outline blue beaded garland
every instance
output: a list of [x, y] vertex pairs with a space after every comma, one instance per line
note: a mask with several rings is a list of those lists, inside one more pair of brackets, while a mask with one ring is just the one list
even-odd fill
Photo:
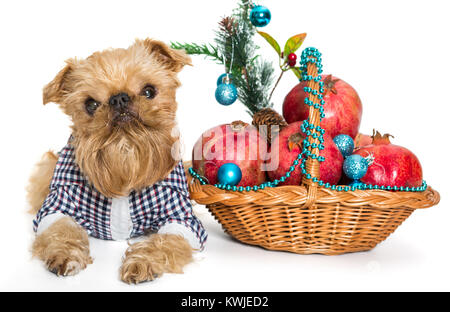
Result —
[[267, 7], [259, 5], [253, 8], [250, 13], [250, 17], [249, 17], [252, 24], [256, 27], [263, 27], [267, 26], [270, 22], [271, 18], [271, 13], [270, 11]]
[[215, 98], [219, 104], [227, 106], [232, 104], [237, 100], [238, 94], [236, 87], [231, 83], [225, 83], [218, 85], [218, 86], [215, 92]]
[[351, 188], [355, 187], [358, 188], [356, 187], [361, 186], [364, 184], [358, 180], [355, 180], [353, 181], [349, 184], [349, 187], [353, 187]]
[[353, 153], [354, 147], [354, 142], [352, 138], [348, 135], [344, 134], [340, 134], [333, 138], [333, 140], [336, 145], [344, 157], [344, 158], [349, 156]]
[[231, 187], [237, 185], [240, 181], [242, 177], [242, 172], [240, 168], [236, 164], [232, 163], [224, 163], [219, 169], [217, 174], [217, 178], [220, 184], [225, 185], [231, 189]]

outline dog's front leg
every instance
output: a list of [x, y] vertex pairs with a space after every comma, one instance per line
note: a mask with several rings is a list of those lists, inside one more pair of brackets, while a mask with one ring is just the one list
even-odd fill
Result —
[[32, 246], [32, 251], [33, 255], [44, 261], [48, 269], [59, 276], [74, 275], [83, 269], [93, 261], [89, 255], [89, 242], [87, 233], [81, 226], [77, 224], [69, 217], [63, 217], [52, 224], [40, 234], [36, 238]]
[[160, 276], [164, 273], [183, 273], [183, 267], [187, 264], [192, 261], [192, 249], [190, 245], [182, 236], [171, 234], [153, 234], [143, 241], [131, 245], [126, 251], [120, 271], [121, 280], [129, 284], [150, 281]]

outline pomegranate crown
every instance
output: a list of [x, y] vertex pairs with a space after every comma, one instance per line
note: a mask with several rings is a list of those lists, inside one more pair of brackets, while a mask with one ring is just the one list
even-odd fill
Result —
[[391, 144], [390, 139], [390, 137], [394, 138], [394, 136], [390, 134], [387, 133], [382, 135], [380, 132], [374, 129], [373, 128], [372, 143], [372, 144], [377, 145], [384, 145]]

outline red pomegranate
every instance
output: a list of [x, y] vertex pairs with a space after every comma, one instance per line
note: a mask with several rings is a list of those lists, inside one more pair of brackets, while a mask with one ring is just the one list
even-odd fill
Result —
[[370, 165], [366, 174], [361, 180], [364, 183], [382, 186], [413, 187], [420, 187], [422, 184], [422, 167], [417, 157], [410, 151], [403, 147], [391, 144], [389, 138], [390, 134], [381, 135], [378, 131], [374, 134], [372, 144], [361, 148], [354, 152], [364, 157], [368, 156], [373, 158], [373, 163]]
[[217, 173], [220, 167], [226, 163], [233, 163], [239, 166], [242, 172], [242, 178], [240, 182], [237, 186], [251, 186], [260, 184], [265, 181], [264, 160], [267, 160], [267, 145], [265, 140], [260, 137], [258, 132], [255, 127], [241, 121], [235, 121], [230, 124], [226, 124], [215, 127], [203, 133], [194, 146], [192, 156], [194, 170], [201, 175], [207, 178], [210, 184], [218, 184]]
[[[346, 134], [354, 138], [358, 133], [362, 115], [362, 103], [356, 91], [349, 84], [338, 78], [331, 75], [325, 75], [321, 78], [324, 83], [324, 98], [325, 102], [324, 107], [325, 118], [322, 119], [321, 125], [326, 131], [329, 136], [333, 138], [340, 134]], [[303, 90], [307, 86], [307, 82], [305, 81], [300, 83], [289, 92], [284, 101], [283, 106], [283, 115], [286, 121], [290, 123], [307, 119], [309, 115], [309, 106], [304, 103], [304, 99], [310, 94]]]
[[[300, 129], [302, 122], [295, 122], [290, 124], [280, 132], [278, 136], [274, 140], [271, 146], [270, 159], [266, 162], [268, 174], [272, 181], [285, 175], [302, 149], [302, 145], [305, 135]], [[337, 184], [340, 179], [342, 174], [343, 156], [331, 138], [325, 134], [324, 139], [325, 149], [320, 152], [320, 155], [325, 157], [325, 161], [320, 164], [320, 179], [331, 184]], [[300, 185], [302, 177], [300, 165], [290, 174], [292, 175], [283, 183], [279, 185]]]
[[372, 140], [373, 140], [372, 136], [360, 133], [359, 132], [354, 141], [355, 143], [355, 149], [366, 146], [372, 144]]

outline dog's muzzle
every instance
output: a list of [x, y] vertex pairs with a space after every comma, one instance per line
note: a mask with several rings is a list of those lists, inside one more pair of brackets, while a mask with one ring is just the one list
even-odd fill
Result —
[[118, 94], [111, 96], [109, 100], [109, 104], [112, 110], [113, 114], [112, 119], [114, 123], [118, 124], [127, 123], [133, 120], [137, 117], [137, 114], [130, 108], [130, 104], [131, 100], [128, 94], [123, 92]]
[[123, 110], [128, 108], [130, 102], [130, 98], [128, 95], [128, 94], [122, 92], [122, 93], [117, 94], [110, 97], [109, 102], [110, 107], [114, 110]]

